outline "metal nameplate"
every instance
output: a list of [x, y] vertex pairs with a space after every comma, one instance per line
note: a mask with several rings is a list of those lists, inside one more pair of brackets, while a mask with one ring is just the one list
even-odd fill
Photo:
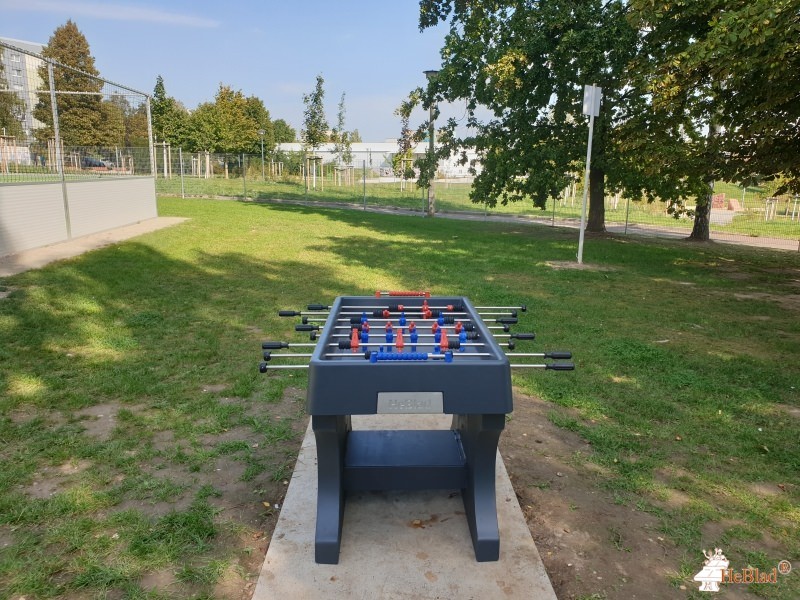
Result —
[[444, 412], [443, 407], [443, 392], [378, 392], [377, 409], [377, 414], [441, 414]]

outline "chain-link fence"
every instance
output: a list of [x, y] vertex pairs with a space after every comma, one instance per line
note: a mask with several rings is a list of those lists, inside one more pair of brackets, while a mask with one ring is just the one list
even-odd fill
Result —
[[146, 94], [49, 59], [30, 49], [0, 41], [0, 205], [0, 255], [10, 254], [133, 223], [157, 216], [154, 186], [149, 99]]
[[49, 59], [20, 47], [0, 42], [0, 183], [43, 182], [64, 179], [68, 180], [95, 179], [99, 177], [152, 175], [151, 163], [148, 97], [145, 93], [111, 82]]
[[[205, 153], [190, 153], [161, 144], [156, 147], [157, 189], [159, 193], [189, 197], [226, 197], [344, 204], [365, 207], [425, 212], [428, 190], [418, 187], [413, 179], [404, 179], [395, 175], [392, 156], [374, 156], [371, 167], [366, 159], [340, 165], [335, 154], [317, 152], [311, 160], [303, 152], [283, 152], [263, 159], [257, 155], [228, 155]], [[800, 249], [800, 195], [775, 195], [769, 185], [745, 187], [720, 182], [715, 185], [710, 222], [712, 239], [727, 239], [753, 242], [770, 239], [786, 241], [785, 246]], [[474, 216], [520, 218], [557, 226], [579, 225], [583, 191], [579, 181], [563, 191], [559, 198], [550, 201], [545, 209], [535, 208], [531, 202], [520, 202], [488, 208], [484, 203], [473, 203], [469, 197], [472, 187], [471, 177], [453, 177], [451, 173], [441, 167], [433, 184], [437, 212], [466, 213]], [[688, 237], [693, 225], [692, 204], [686, 206], [688, 212], [677, 219], [669, 213], [667, 202], [630, 201], [617, 193], [606, 197], [605, 219], [608, 230], [620, 233], [643, 233], [673, 237]]]

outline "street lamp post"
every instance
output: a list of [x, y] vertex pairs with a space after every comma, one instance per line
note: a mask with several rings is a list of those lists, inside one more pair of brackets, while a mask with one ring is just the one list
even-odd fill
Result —
[[[435, 213], [435, 203], [434, 180], [436, 172], [436, 167], [434, 141], [434, 104], [432, 98], [429, 108], [429, 151], [430, 169], [428, 187], [428, 199], [426, 216], [430, 217], [434, 217]], [[429, 82], [433, 80], [439, 72], [438, 70], [426, 70], [424, 73]]]
[[258, 133], [260, 137], [261, 145], [261, 152], [262, 174], [262, 181], [265, 181], [265, 177], [264, 154], [264, 136], [266, 132], [264, 129], [258, 129]]

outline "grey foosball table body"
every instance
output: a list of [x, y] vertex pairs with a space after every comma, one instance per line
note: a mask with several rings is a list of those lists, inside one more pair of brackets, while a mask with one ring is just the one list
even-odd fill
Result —
[[[307, 409], [311, 417], [318, 453], [318, 497], [315, 535], [315, 562], [324, 564], [338, 564], [346, 492], [367, 490], [460, 490], [477, 561], [493, 561], [499, 558], [499, 535], [495, 500], [495, 459], [499, 437], [505, 425], [505, 416], [513, 410], [509, 362], [476, 311], [465, 297], [431, 297], [426, 300], [431, 307], [453, 305], [464, 308], [454, 319], [471, 324], [479, 334], [480, 346], [453, 351], [453, 360], [393, 360], [372, 362], [364, 357], [364, 351], [335, 350], [337, 342], [350, 339], [349, 319], [343, 313], [362, 313], [362, 307], [402, 302], [407, 313], [420, 310], [424, 298], [338, 297], [332, 307], [309, 365]], [[423, 413], [453, 414], [452, 424], [449, 430], [352, 430], [350, 415]], [[363, 308], [371, 322], [370, 342], [385, 340], [383, 321], [372, 318], [372, 309]], [[416, 352], [433, 352], [433, 338], [419, 338]], [[423, 322], [413, 316], [405, 317], [416, 322], [418, 332], [430, 333], [431, 322]], [[459, 337], [452, 333], [453, 325], [444, 325], [451, 341]], [[387, 353], [398, 351], [390, 344], [384, 341]], [[411, 351], [407, 332], [404, 351]], [[397, 315], [390, 317], [397, 332]]]

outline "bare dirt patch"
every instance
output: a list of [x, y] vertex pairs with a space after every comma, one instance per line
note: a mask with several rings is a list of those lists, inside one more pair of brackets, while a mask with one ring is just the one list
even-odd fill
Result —
[[120, 403], [112, 402], [92, 406], [76, 411], [75, 415], [81, 422], [85, 429], [87, 434], [101, 441], [105, 441], [109, 440], [117, 424], [117, 413], [121, 407]]
[[602, 271], [615, 271], [613, 267], [598, 264], [584, 263], [579, 263], [572, 261], [547, 261], [545, 264], [556, 270], [570, 269], [575, 270]]
[[800, 310], [800, 294], [790, 294], [780, 295], [758, 292], [751, 292], [749, 293], [734, 293], [733, 296], [740, 300], [763, 300], [777, 303], [783, 308], [790, 310]]
[[[591, 448], [580, 436], [555, 426], [547, 418], [548, 412], [560, 409], [535, 398], [516, 395], [514, 414], [500, 440], [501, 451], [528, 524], [557, 595], [561, 599], [586, 598], [670, 599], [681, 593], [668, 583], [669, 574], [678, 572], [682, 553], [659, 533], [657, 518], [627, 505], [619, 504], [599, 485], [604, 473], [579, 458], [592, 452]], [[702, 565], [702, 555], [697, 564]]]

